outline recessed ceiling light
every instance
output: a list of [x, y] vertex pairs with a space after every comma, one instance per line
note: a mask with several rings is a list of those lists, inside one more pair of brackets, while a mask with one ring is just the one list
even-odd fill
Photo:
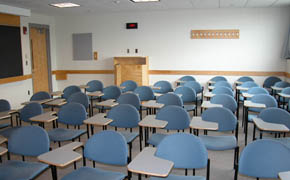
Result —
[[153, 2], [160, 2], [160, 0], [129, 0], [135, 3], [140, 3]]
[[65, 2], [61, 3], [49, 4], [52, 6], [60, 8], [64, 8], [75, 7], [79, 7], [80, 5], [73, 3], [68, 2]]

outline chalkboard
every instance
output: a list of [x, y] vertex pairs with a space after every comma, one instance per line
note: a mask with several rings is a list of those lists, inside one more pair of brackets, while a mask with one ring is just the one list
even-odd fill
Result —
[[23, 74], [22, 58], [21, 45], [21, 40], [20, 27], [6, 26], [4, 26], [0, 25], [0, 78], [5, 78], [24, 75]]

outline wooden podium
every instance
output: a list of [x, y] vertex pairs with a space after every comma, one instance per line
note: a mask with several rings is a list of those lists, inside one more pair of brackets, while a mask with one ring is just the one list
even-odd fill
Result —
[[138, 86], [147, 85], [149, 84], [149, 80], [148, 71], [149, 63], [147, 55], [146, 57], [114, 57], [115, 78], [115, 84], [118, 85], [127, 80], [131, 80], [135, 81], [138, 85]]

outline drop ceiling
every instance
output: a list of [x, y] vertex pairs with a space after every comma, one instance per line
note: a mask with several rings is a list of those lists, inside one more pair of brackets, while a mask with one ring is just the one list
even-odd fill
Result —
[[290, 7], [290, 0], [161, 0], [160, 2], [150, 3], [134, 3], [129, 0], [68, 0], [70, 2], [75, 3], [80, 5], [80, 7], [74, 8], [54, 8], [48, 4], [65, 2], [66, 0], [0, 0], [0, 4], [8, 5], [23, 8], [29, 9], [33, 12], [49, 15], [79, 15], [83, 14], [104, 13], [120, 12], [141, 11], [160, 11], [165, 10], [188, 9], [205, 9], [228, 8], [256, 8], [263, 7], [261, 8], [280, 7]]

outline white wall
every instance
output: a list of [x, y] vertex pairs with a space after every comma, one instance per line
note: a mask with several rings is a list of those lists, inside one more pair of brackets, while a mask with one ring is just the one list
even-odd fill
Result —
[[[28, 28], [28, 24], [31, 23], [42, 24], [49, 25], [50, 27], [51, 52], [52, 65], [52, 69], [56, 69], [56, 62], [55, 39], [55, 33], [54, 18], [37, 14], [32, 14], [31, 17], [21, 17], [21, 35], [23, 67], [23, 69], [24, 75], [31, 74], [31, 58], [30, 47], [29, 32], [25, 36], [22, 31], [22, 26], [26, 26]], [[1, 95], [0, 99], [7, 99], [10, 103], [13, 108], [19, 108], [22, 101], [23, 102], [29, 100], [33, 92], [32, 82], [31, 78], [27, 80], [18, 82], [4, 84], [0, 85], [0, 91]], [[57, 84], [53, 77], [53, 83], [54, 89], [57, 89]], [[28, 61], [28, 64], [26, 65], [25, 61]], [[30, 95], [28, 95], [28, 91], [30, 91]]]
[[[276, 8], [264, 9], [254, 8], [252, 9], [222, 9], [200, 10], [184, 10], [176, 11], [120, 13], [85, 16], [61, 17], [56, 18], [56, 27], [57, 63], [59, 69], [113, 69], [113, 56], [149, 56], [150, 70], [209, 70], [232, 71], [286, 71], [286, 61], [281, 58], [282, 49], [289, 25], [290, 19], [290, 10], [285, 8]], [[99, 52], [99, 61], [72, 61], [72, 33], [86, 33], [93, 32], [93, 49]], [[240, 39], [225, 40], [209, 39], [190, 39], [190, 31], [193, 29], [240, 29]], [[174, 82], [179, 76], [150, 75], [150, 84], [161, 79], [167, 79]], [[86, 75], [79, 76], [75, 75], [67, 80], [65, 84], [74, 83], [78, 81], [86, 82]], [[139, 30], [125, 30], [125, 22], [138, 22]], [[196, 76], [199, 81], [204, 82], [208, 80], [211, 76]], [[259, 83], [263, 83], [264, 77], [254, 77]], [[135, 48], [139, 48], [139, 54], [134, 53]], [[132, 52], [129, 54], [125, 53], [127, 48]], [[233, 81], [239, 77], [228, 77]], [[59, 86], [63, 86], [63, 82], [58, 82]], [[89, 80], [92, 77], [87, 76]], [[113, 84], [113, 80], [109, 83]]]

